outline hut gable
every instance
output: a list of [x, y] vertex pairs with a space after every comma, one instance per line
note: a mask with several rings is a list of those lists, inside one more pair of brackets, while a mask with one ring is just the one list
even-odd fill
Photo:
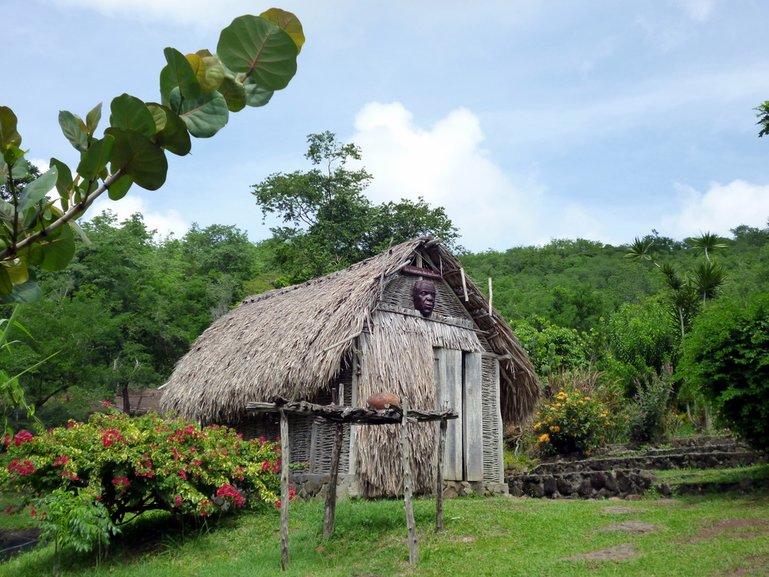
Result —
[[[486, 374], [484, 384], [492, 387], [493, 406], [478, 407], [478, 415], [498, 415], [506, 422], [520, 421], [532, 412], [539, 392], [532, 365], [504, 319], [497, 314], [474, 283], [464, 275], [458, 260], [439, 241], [425, 236], [390, 248], [381, 254], [321, 278], [248, 298], [238, 307], [216, 321], [196, 340], [188, 354], [181, 359], [164, 389], [161, 408], [202, 422], [237, 423], [245, 418], [246, 403], [282, 397], [291, 400], [329, 399], [331, 389], [343, 381], [345, 402], [362, 406], [370, 393], [386, 390], [408, 397], [412, 406], [429, 410], [449, 401], [435, 384], [438, 372], [456, 351], [478, 364], [478, 374]], [[398, 460], [386, 458], [392, 435], [387, 426], [364, 428], [350, 436], [349, 472], [361, 476], [365, 494], [393, 494], [399, 482]], [[434, 474], [434, 434], [431, 425], [417, 425], [412, 445], [421, 457], [415, 464], [416, 487], [429, 487]], [[434, 281], [437, 299], [428, 319], [415, 309], [410, 290], [420, 276]], [[307, 455], [323, 452], [308, 445]], [[487, 434], [501, 436], [499, 430]]]

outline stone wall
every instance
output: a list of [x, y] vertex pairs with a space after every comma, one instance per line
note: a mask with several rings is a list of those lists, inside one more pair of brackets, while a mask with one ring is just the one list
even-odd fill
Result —
[[612, 497], [627, 498], [632, 495], [638, 495], [649, 489], [653, 480], [652, 474], [637, 469], [631, 470], [597, 471], [585, 471], [562, 473], [529, 474], [515, 476], [508, 479], [509, 493], [514, 496], [527, 496], [539, 498], [607, 498]]

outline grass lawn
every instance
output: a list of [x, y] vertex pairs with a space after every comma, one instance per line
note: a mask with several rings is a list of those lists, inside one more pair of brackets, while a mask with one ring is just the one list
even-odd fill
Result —
[[[652, 577], [769, 576], [769, 493], [748, 496], [726, 495], [633, 501], [582, 501], [519, 499], [506, 497], [453, 499], [445, 502], [445, 532], [434, 533], [434, 501], [426, 499], [415, 502], [421, 558], [417, 567], [409, 567], [403, 501], [343, 501], [338, 504], [336, 534], [326, 542], [322, 538], [323, 502], [313, 501], [291, 504], [290, 567], [281, 573], [278, 535], [279, 517], [276, 511], [229, 520], [212, 529], [198, 530], [188, 527], [183, 534], [172, 522], [140, 526], [119, 538], [108, 559], [96, 564], [94, 555], [73, 555], [63, 558], [63, 576], [110, 575], [132, 577], [253, 577], [281, 575], [301, 577], [486, 576], [522, 577], [635, 576]], [[0, 577], [38, 577], [51, 574], [52, 550], [51, 546], [20, 555], [0, 565]]]

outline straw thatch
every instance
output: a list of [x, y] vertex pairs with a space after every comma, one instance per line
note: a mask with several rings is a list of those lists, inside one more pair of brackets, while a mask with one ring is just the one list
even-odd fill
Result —
[[[196, 341], [187, 355], [181, 359], [164, 389], [161, 408], [202, 422], [236, 423], [245, 417], [245, 405], [253, 401], [268, 401], [277, 396], [290, 400], [311, 400], [330, 390], [343, 369], [351, 365], [354, 355], [359, 359], [358, 396], [360, 405], [371, 392], [388, 390], [409, 398], [411, 406], [427, 410], [435, 407], [432, 346], [479, 352], [489, 348], [500, 357], [501, 411], [504, 422], [520, 421], [532, 412], [539, 392], [532, 365], [503, 318], [489, 308], [487, 300], [469, 278], [464, 279], [457, 259], [438, 241], [427, 237], [403, 243], [349, 268], [306, 283], [247, 298], [242, 305], [214, 322]], [[388, 284], [399, 277], [404, 267], [417, 263], [441, 273], [448, 286], [457, 294], [475, 326], [462, 327], [391, 312], [380, 304]], [[388, 454], [398, 449], [386, 440], [391, 437], [390, 426], [360, 427], [356, 471], [360, 475], [368, 470], [371, 482], [381, 487], [382, 479], [391, 479], [384, 493], [391, 493], [400, 476], [397, 459]], [[434, 435], [415, 432], [412, 439], [415, 453], [426, 456], [415, 464], [416, 485], [427, 487], [434, 473]]]

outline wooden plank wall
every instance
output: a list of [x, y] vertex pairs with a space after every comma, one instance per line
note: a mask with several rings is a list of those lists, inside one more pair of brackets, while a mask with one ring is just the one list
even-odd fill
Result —
[[462, 409], [463, 415], [463, 430], [465, 473], [465, 481], [483, 481], [483, 455], [484, 451], [483, 424], [482, 377], [482, 353], [463, 353], [463, 360], [464, 378], [463, 405]]

